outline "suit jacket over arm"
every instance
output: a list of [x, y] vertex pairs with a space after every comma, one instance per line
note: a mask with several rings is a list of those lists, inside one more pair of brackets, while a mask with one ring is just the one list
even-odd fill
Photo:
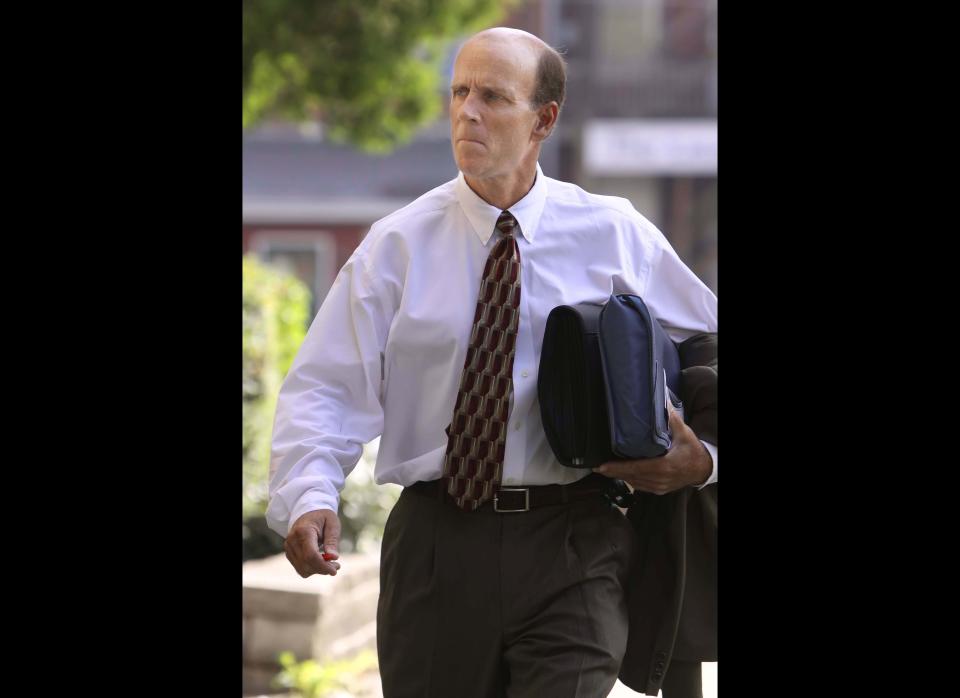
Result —
[[[638, 497], [626, 514], [637, 530], [639, 546], [629, 581], [627, 605], [630, 618], [628, 642], [619, 677], [626, 686], [649, 695], [657, 695], [672, 658], [689, 661], [717, 661], [717, 482], [700, 489], [689, 487], [664, 495], [637, 492]], [[679, 344], [682, 367], [681, 394], [687, 422], [701, 440], [717, 445], [717, 333], [700, 333]]]

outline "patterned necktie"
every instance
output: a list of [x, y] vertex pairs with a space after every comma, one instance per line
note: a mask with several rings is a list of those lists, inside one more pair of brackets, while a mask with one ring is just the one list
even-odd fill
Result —
[[447, 427], [448, 443], [444, 462], [443, 479], [457, 506], [471, 512], [492, 498], [494, 487], [500, 483], [503, 464], [519, 312], [520, 290], [520, 258], [518, 246], [513, 234], [518, 221], [507, 211], [503, 211], [495, 224], [504, 236], [493, 247], [485, 264], [476, 307], [473, 327], [451, 424]]

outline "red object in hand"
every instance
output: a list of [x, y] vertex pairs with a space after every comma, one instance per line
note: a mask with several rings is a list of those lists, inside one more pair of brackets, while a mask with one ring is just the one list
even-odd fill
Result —
[[326, 561], [333, 559], [334, 555], [335, 554], [323, 552], [322, 555], [323, 559]]

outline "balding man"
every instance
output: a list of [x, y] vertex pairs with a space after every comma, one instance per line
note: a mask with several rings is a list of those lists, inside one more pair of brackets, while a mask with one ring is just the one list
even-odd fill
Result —
[[[460, 175], [377, 222], [338, 274], [280, 390], [274, 430], [268, 522], [286, 538], [286, 555], [301, 576], [338, 573], [339, 493], [367, 442], [381, 435], [374, 479], [405, 486], [384, 528], [376, 638], [385, 698], [606, 697], [615, 682], [628, 638], [624, 586], [636, 545], [634, 528], [603, 494], [607, 477], [562, 466], [552, 453], [542, 428], [535, 386], [546, 317], [556, 305], [606, 301], [612, 292], [639, 294], [676, 342], [717, 328], [716, 297], [679, 259], [662, 234], [623, 198], [596, 195], [544, 175], [537, 162], [542, 143], [553, 131], [564, 100], [565, 69], [562, 57], [538, 38], [520, 30], [497, 28], [478, 33], [464, 44], [456, 59], [450, 94], [451, 142]], [[637, 465], [630, 478], [638, 489], [660, 493], [715, 481], [716, 456], [675, 416], [675, 445], [666, 456]]]

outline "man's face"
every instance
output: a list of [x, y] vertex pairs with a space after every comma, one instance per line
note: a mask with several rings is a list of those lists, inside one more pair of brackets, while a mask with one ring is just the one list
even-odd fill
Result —
[[529, 99], [533, 92], [537, 60], [534, 50], [524, 42], [493, 39], [470, 40], [462, 49], [456, 60], [452, 82], [450, 110], [452, 147], [458, 167], [466, 175], [474, 179], [496, 178], [514, 173], [526, 155], [539, 144], [530, 138], [538, 119]]

